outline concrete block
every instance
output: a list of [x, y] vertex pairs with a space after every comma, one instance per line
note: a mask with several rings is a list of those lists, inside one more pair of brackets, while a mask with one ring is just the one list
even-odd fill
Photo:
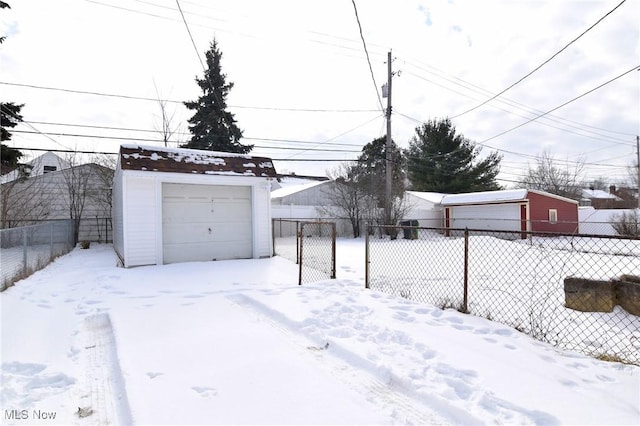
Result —
[[623, 275], [619, 280], [613, 280], [615, 287], [617, 304], [629, 313], [636, 316], [640, 316], [640, 277], [636, 277]]
[[616, 294], [615, 287], [612, 281], [593, 280], [574, 277], [568, 277], [564, 279], [565, 305], [568, 308], [584, 312], [612, 312], [616, 304]]

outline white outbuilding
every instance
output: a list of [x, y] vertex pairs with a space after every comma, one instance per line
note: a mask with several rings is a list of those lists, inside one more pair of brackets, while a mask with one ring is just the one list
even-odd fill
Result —
[[268, 257], [272, 256], [272, 234], [270, 188], [277, 175], [272, 162], [269, 158], [227, 153], [186, 149], [136, 145], [121, 145], [113, 185], [113, 238], [114, 248], [124, 267], [185, 262]]

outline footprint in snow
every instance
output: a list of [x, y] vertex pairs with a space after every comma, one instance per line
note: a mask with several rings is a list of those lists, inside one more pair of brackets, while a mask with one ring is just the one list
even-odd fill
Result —
[[214, 397], [218, 395], [218, 391], [214, 388], [197, 386], [194, 386], [190, 388], [201, 396], [201, 397], [206, 398]]
[[146, 374], [150, 379], [154, 379], [159, 376], [163, 375], [165, 373], [157, 372], [147, 372]]

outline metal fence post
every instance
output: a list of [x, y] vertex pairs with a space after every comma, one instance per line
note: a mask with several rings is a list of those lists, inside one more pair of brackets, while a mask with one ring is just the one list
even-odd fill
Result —
[[[302, 261], [303, 241], [303, 236], [304, 224], [300, 224], [300, 228], [297, 234], [296, 240], [297, 244], [297, 251], [298, 249], [298, 241], [299, 243], [298, 262], [297, 262], [299, 266], [299, 285], [302, 285], [302, 271], [303, 265], [301, 259]], [[298, 223], [296, 225], [298, 228]]]
[[336, 278], [336, 227], [334, 222], [331, 227], [332, 233], [332, 271], [331, 278], [334, 279]]
[[365, 277], [365, 288], [368, 289], [370, 288], [369, 283], [369, 225], [366, 221], [365, 224]]
[[301, 257], [302, 245], [300, 240], [302, 237], [302, 226], [300, 222], [299, 221], [295, 221], [296, 227], [296, 263], [300, 265]]
[[50, 222], [49, 224], [50, 230], [50, 259], [53, 259], [54, 255], [54, 222]]
[[27, 248], [28, 244], [27, 231], [27, 227], [26, 227], [22, 229], [23, 243], [23, 273], [26, 277], [28, 265], [27, 260]]
[[275, 226], [276, 220], [272, 218], [272, 256], [275, 256], [276, 254], [276, 245]]
[[469, 232], [468, 228], [465, 228], [464, 235], [464, 281], [463, 300], [463, 304], [462, 308], [463, 312], [468, 312], [468, 274], [469, 252]]

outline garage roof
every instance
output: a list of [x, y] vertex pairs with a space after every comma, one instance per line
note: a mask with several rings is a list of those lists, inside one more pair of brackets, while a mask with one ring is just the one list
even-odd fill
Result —
[[527, 199], [529, 193], [537, 194], [567, 202], [578, 204], [575, 200], [538, 190], [516, 189], [504, 190], [469, 193], [446, 195], [442, 198], [441, 205], [445, 206], [450, 205], [486, 204], [497, 203], [505, 203], [522, 201]]
[[198, 174], [249, 176], [275, 178], [277, 174], [271, 159], [266, 157], [256, 157], [240, 154], [200, 150], [139, 145], [121, 145], [120, 150], [120, 169], [125, 170]]
[[495, 203], [504, 202], [524, 200], [527, 195], [527, 189], [516, 189], [514, 190], [508, 190], [490, 191], [470, 193], [446, 195], [442, 198], [441, 205], [474, 204]]

